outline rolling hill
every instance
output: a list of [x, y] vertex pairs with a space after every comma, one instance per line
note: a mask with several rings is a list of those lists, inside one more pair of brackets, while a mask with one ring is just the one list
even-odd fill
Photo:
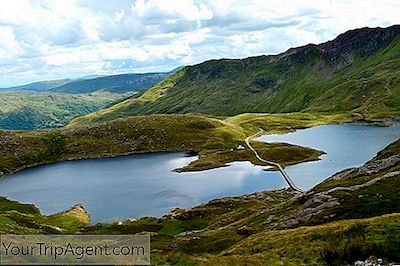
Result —
[[24, 85], [7, 88], [0, 88], [0, 92], [4, 92], [23, 91], [21, 90], [28, 91], [34, 91], [38, 92], [43, 91], [47, 91], [52, 89], [66, 84], [72, 81], [73, 80], [66, 78], [68, 79], [53, 80], [36, 82]]
[[92, 79], [78, 80], [70, 82], [66, 84], [50, 89], [54, 92], [67, 93], [73, 93], [77, 94], [82, 93], [89, 93], [100, 90], [118, 93], [124, 93], [129, 91], [136, 92], [146, 89], [168, 77], [170, 73], [148, 73], [144, 74], [125, 74], [101, 77], [96, 78]]
[[160, 83], [139, 94], [98, 112], [76, 119], [74, 123], [104, 121], [132, 115], [145, 115], [167, 113], [201, 113], [210, 115], [227, 116], [250, 112], [267, 112], [271, 113], [294, 112], [352, 112], [368, 118], [395, 115], [400, 111], [400, 26], [396, 25], [386, 28], [363, 28], [349, 31], [340, 35], [333, 40], [317, 45], [313, 44], [291, 49], [281, 54], [275, 55], [251, 57], [244, 59], [229, 59], [213, 60], [184, 68]]
[[88, 94], [66, 94], [47, 92], [40, 92], [19, 91], [15, 92], [0, 93], [0, 129], [19, 130], [26, 130], [52, 128], [62, 126], [69, 122], [72, 118], [95, 111], [125, 97], [129, 96], [129, 94], [119, 94], [107, 92], [99, 92]]
[[149, 87], [164, 79], [179, 69], [175, 69], [169, 72], [163, 73], [127, 74], [108, 76], [100, 76], [92, 75], [73, 80], [69, 79], [46, 81], [38, 82], [16, 87], [0, 89], [0, 129], [23, 130], [41, 129], [59, 127], [65, 125], [71, 119], [77, 116], [84, 115], [107, 106], [116, 101], [132, 95]]
[[47, 91], [76, 94], [89, 93], [102, 90], [102, 91], [106, 91], [118, 93], [124, 93], [129, 91], [134, 92], [138, 92], [148, 88], [168, 77], [183, 68], [179, 67], [168, 72], [150, 73], [137, 73], [113, 75], [90, 75], [75, 79], [68, 78], [56, 80], [52, 80], [36, 82], [24, 85], [6, 88], [0, 88], [0, 92], [29, 91], [42, 92]]

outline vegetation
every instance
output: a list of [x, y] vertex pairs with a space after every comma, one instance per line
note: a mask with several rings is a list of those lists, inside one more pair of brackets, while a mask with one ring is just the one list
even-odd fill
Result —
[[48, 216], [41, 215], [39, 210], [34, 205], [23, 204], [0, 197], [0, 234], [55, 234], [66, 233], [64, 234], [76, 233], [84, 227], [89, 225], [89, 218], [83, 207], [77, 205], [65, 212]]
[[[300, 122], [296, 122], [299, 118], [299, 114], [288, 114], [271, 116], [266, 115], [248, 114], [236, 118], [220, 119], [198, 115], [160, 115], [129, 117], [108, 122], [85, 125], [73, 123], [70, 127], [48, 131], [33, 131], [29, 132], [13, 131], [0, 131], [0, 144], [2, 148], [0, 152], [0, 175], [7, 174], [19, 169], [40, 164], [65, 160], [88, 158], [96, 158], [148, 152], [183, 151], [198, 153], [199, 159], [179, 171], [202, 170], [223, 166], [231, 161], [248, 160], [256, 164], [261, 164], [247, 148], [243, 150], [237, 149], [238, 145], [245, 146], [244, 138], [260, 131], [259, 127], [263, 128], [266, 133], [270, 132], [285, 131], [332, 122], [346, 122], [351, 121], [355, 118], [349, 115], [328, 116], [305, 114]], [[311, 149], [285, 144], [268, 144], [254, 141], [253, 145], [263, 158], [278, 162], [284, 165], [317, 159], [322, 152]]]
[[148, 73], [144, 74], [125, 74], [108, 76], [89, 79], [76, 80], [57, 87], [50, 89], [54, 92], [71, 93], [75, 94], [78, 93], [91, 93], [97, 91], [107, 91], [117, 93], [134, 92], [138, 92], [148, 88], [161, 81], [170, 75], [170, 73]]
[[244, 113], [321, 112], [337, 113], [350, 112], [367, 119], [394, 116], [398, 117], [400, 110], [400, 25], [387, 28], [365, 28], [344, 33], [332, 41], [318, 45], [310, 45], [290, 49], [286, 52], [275, 56], [262, 56], [233, 60], [229, 59], [213, 60], [185, 68], [144, 92], [103, 110], [77, 119], [76, 123], [106, 121], [121, 117], [136, 115], [179, 113], [199, 113], [219, 116], [223, 115], [230, 116]]
[[[270, 133], [283, 132], [328, 123], [343, 123], [358, 120], [381, 121], [382, 118], [397, 117], [400, 111], [399, 78], [400, 48], [399, 25], [384, 29], [363, 29], [347, 32], [330, 42], [291, 49], [281, 55], [256, 57], [239, 60], [215, 60], [185, 68], [149, 89], [137, 95], [118, 102], [104, 109], [73, 120], [67, 127], [52, 130], [20, 131], [0, 131], [0, 176], [34, 165], [73, 159], [105, 157], [148, 152], [183, 151], [196, 153], [199, 159], [177, 171], [212, 169], [233, 161], [248, 160], [256, 164], [261, 164], [248, 149], [237, 149], [239, 145], [245, 146], [244, 139], [258, 132]], [[363, 260], [373, 255], [388, 261], [399, 260], [400, 208], [398, 201], [400, 197], [400, 139], [387, 147], [362, 167], [343, 170], [304, 194], [288, 189], [219, 199], [188, 209], [176, 209], [161, 218], [148, 217], [109, 224], [89, 225], [89, 219], [82, 206], [75, 206], [66, 212], [44, 217], [36, 207], [0, 198], [0, 233], [33, 234], [132, 234], [146, 232], [152, 235], [152, 263], [158, 265], [353, 265], [355, 260]], [[285, 144], [269, 144], [252, 141], [262, 158], [278, 162], [284, 165], [318, 159], [321, 151]], [[283, 114], [262, 114], [253, 112], [288, 112]]]
[[39, 93], [23, 91], [16, 92], [0, 93], [0, 129], [23, 130], [28, 130], [50, 128], [61, 127], [68, 123], [72, 118], [89, 113], [104, 107], [116, 101], [128, 96], [124, 94], [117, 94], [105, 92], [98, 92], [90, 94], [78, 94], [74, 95], [57, 93], [43, 92]]
[[[382, 258], [386, 262], [399, 261], [400, 207], [396, 203], [400, 196], [399, 191], [387, 189], [400, 186], [400, 159], [400, 139], [386, 148], [370, 161], [360, 168], [349, 169], [335, 175], [322, 184], [305, 193], [299, 193], [289, 189], [267, 192], [259, 192], [248, 195], [213, 200], [208, 203], [189, 209], [175, 209], [165, 216], [160, 218], [147, 217], [136, 220], [128, 220], [120, 223], [88, 225], [84, 210], [79, 206], [65, 213], [49, 216], [42, 216], [34, 206], [1, 199], [0, 218], [0, 230], [4, 233], [42, 233], [131, 234], [146, 232], [152, 234], [152, 265], [159, 265], [353, 265], [356, 260], [364, 260], [371, 256]], [[373, 200], [382, 206], [388, 204], [385, 208], [370, 205]], [[351, 198], [345, 193], [337, 193], [352, 189]], [[375, 210], [364, 213], [363, 209]], [[326, 204], [334, 201], [340, 204]], [[379, 192], [379, 197], [374, 197]], [[356, 217], [351, 217], [352, 212]]]

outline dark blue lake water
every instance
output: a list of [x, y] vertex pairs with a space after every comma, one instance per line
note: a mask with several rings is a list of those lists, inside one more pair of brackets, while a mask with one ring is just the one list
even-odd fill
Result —
[[[82, 203], [91, 215], [92, 222], [108, 222], [132, 217], [159, 216], [165, 214], [173, 207], [190, 207], [216, 198], [250, 193], [258, 191], [279, 189], [287, 186], [278, 172], [263, 171], [264, 167], [255, 166], [248, 162], [235, 162], [226, 167], [199, 172], [177, 173], [171, 170], [184, 166], [197, 158], [193, 156], [189, 157], [182, 153], [159, 153], [128, 156], [116, 158], [62, 162], [28, 169], [0, 179], [0, 195], [26, 203], [34, 203], [46, 215], [66, 210], [77, 203]], [[328, 153], [320, 161], [305, 163], [287, 167], [288, 172], [299, 187], [306, 189], [310, 188], [334, 173], [348, 167], [359, 166], [374, 156], [376, 152], [400, 137], [399, 122], [392, 127], [379, 127], [364, 125], [333, 125], [321, 126], [286, 134], [263, 136], [259, 140], [286, 142], [321, 149]]]

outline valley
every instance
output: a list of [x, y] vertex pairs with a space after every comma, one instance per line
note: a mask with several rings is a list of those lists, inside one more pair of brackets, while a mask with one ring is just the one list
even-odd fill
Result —
[[139, 219], [129, 219], [123, 222], [92, 225], [88, 225], [88, 215], [83, 207], [78, 205], [66, 212], [43, 217], [34, 206], [3, 199], [0, 210], [0, 230], [4, 233], [74, 233], [97, 234], [133, 234], [145, 231], [152, 234], [152, 264], [166, 264], [225, 265], [232, 264], [277, 265], [283, 261], [286, 265], [342, 265], [351, 264], [361, 256], [366, 257], [373, 255], [393, 261], [399, 260], [398, 251], [399, 206], [397, 202], [399, 195], [397, 188], [399, 180], [399, 140], [380, 151], [372, 160], [360, 167], [344, 170], [304, 193], [299, 193], [290, 189], [286, 189], [269, 192], [259, 192], [242, 196], [217, 199], [190, 209], [175, 209], [161, 218], [148, 217]]
[[400, 26], [396, 25], [388, 28], [365, 28], [349, 31], [340, 35], [333, 40], [318, 45], [310, 44], [302, 47], [292, 48], [285, 52], [277, 55], [251, 57], [243, 59], [230, 59], [212, 60], [186, 67], [145, 91], [110, 107], [76, 119], [73, 123], [100, 122], [133, 115], [140, 115], [182, 113], [199, 113], [216, 116], [233, 116], [244, 113], [272, 113], [315, 112], [336, 113], [351, 112], [368, 119], [398, 116], [400, 103], [399, 76]]
[[0, 129], [17, 130], [28, 130], [54, 128], [62, 127], [69, 123], [73, 118], [97, 111], [114, 103], [120, 101], [152, 86], [175, 72], [179, 68], [170, 72], [160, 73], [127, 74], [104, 76], [89, 76], [76, 79], [72, 79], [68, 78], [60, 80], [54, 80], [38, 82], [9, 88], [0, 88]]
[[[261, 127], [266, 133], [287, 132], [295, 129], [330, 123], [340, 123], [356, 121], [357, 117], [350, 114], [331, 115], [309, 114], [296, 114], [268, 115], [248, 114], [226, 119], [220, 119], [199, 115], [165, 115], [137, 116], [100, 123], [95, 123], [88, 125], [71, 124], [66, 128], [43, 131], [0, 131], [0, 142], [2, 146], [0, 162], [0, 175], [9, 174], [17, 170], [46, 163], [76, 159], [102, 158], [139, 153], [176, 151], [191, 152], [198, 154], [199, 158], [178, 171], [193, 171], [210, 169], [223, 166], [227, 163], [235, 161], [249, 161], [256, 165], [263, 165], [267, 164], [259, 161], [249, 149], [241, 150], [236, 149], [238, 145], [245, 146], [245, 138], [258, 132]], [[271, 143], [251, 142], [262, 158], [280, 163], [284, 166], [304, 161], [315, 160], [321, 155], [321, 151], [280, 143]]]
[[[283, 53], [236, 59], [211, 60], [162, 73], [132, 74], [46, 81], [12, 88], [12, 92], [0, 92], [0, 234], [150, 234], [153, 265], [354, 265], [355, 261], [375, 256], [389, 262], [399, 261], [400, 209], [398, 202], [400, 195], [400, 123], [400, 25], [385, 28], [364, 28], [348, 31], [327, 42], [292, 48]], [[291, 177], [284, 179], [278, 171]]]
[[27, 130], [42, 129], [62, 127], [75, 117], [90, 113], [107, 106], [116, 101], [132, 95], [131, 93], [121, 94], [106, 92], [99, 92], [88, 94], [65, 94], [49, 92], [37, 92], [20, 91], [14, 92], [0, 93], [0, 129], [11, 130]]
[[[257, 139], [275, 138], [275, 143], [297, 135], [297, 143], [306, 143], [311, 140], [307, 146], [312, 148], [321, 147], [326, 154], [322, 154], [318, 160], [286, 165], [285, 169], [277, 163], [265, 160], [259, 156], [257, 151], [252, 147], [254, 140], [249, 141], [246, 137], [246, 146], [240, 149], [232, 148], [230, 153], [238, 152], [241, 156], [251, 147], [250, 153], [257, 153], [257, 159], [268, 166], [257, 166], [239, 157], [234, 161], [212, 170], [190, 171], [189, 165], [197, 160], [198, 156], [181, 152], [169, 152], [133, 155], [114, 158], [79, 160], [51, 164], [24, 170], [0, 179], [0, 195], [27, 203], [33, 203], [46, 215], [62, 212], [78, 202], [83, 205], [90, 215], [92, 224], [117, 221], [148, 216], [163, 216], [176, 207], [192, 207], [220, 197], [240, 195], [263, 191], [270, 191], [289, 187], [300, 193], [312, 188], [330, 176], [343, 169], [362, 165], [383, 148], [400, 137], [399, 122], [386, 127], [354, 123], [348, 124], [318, 126], [284, 134], [265, 135]], [[294, 146], [291, 150], [283, 144], [274, 148], [269, 148], [271, 153], [278, 152], [297, 152]], [[338, 142], [346, 143], [340, 148], [336, 146]], [[186, 171], [175, 171], [186, 167]], [[318, 141], [318, 135], [325, 136]], [[131, 203], [140, 201], [140, 205]], [[255, 142], [260, 146], [261, 142]]]

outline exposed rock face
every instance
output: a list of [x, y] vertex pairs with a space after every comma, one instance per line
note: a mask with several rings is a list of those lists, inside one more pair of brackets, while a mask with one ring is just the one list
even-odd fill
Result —
[[393, 155], [386, 159], [380, 160], [375, 160], [370, 162], [359, 168], [358, 172], [361, 174], [373, 174], [393, 166], [398, 163], [400, 162], [400, 155]]
[[[285, 218], [281, 223], [275, 224], [271, 227], [274, 229], [283, 229], [296, 227], [302, 224], [306, 224], [313, 220], [313, 218], [318, 217], [318, 219], [328, 221], [335, 217], [337, 209], [341, 205], [340, 200], [333, 195], [333, 193], [341, 191], [353, 193], [358, 190], [372, 186], [378, 182], [385, 179], [400, 177], [400, 171], [392, 171], [378, 176], [362, 183], [350, 186], [339, 186], [317, 193], [311, 190], [304, 194], [300, 194], [292, 198], [289, 202], [289, 204], [295, 204], [301, 202], [303, 203], [296, 213]], [[348, 176], [354, 176], [355, 179], [359, 176], [367, 176], [381, 172], [400, 164], [400, 155], [393, 155], [384, 159], [374, 159], [366, 163], [361, 167], [348, 169], [338, 173], [329, 178], [326, 182], [330, 180], [339, 180]], [[362, 198], [367, 195], [360, 195], [357, 197]]]
[[320, 50], [324, 53], [329, 56], [341, 54], [346, 54], [352, 51], [356, 51], [356, 53], [362, 56], [369, 56], [381, 47], [391, 41], [394, 37], [400, 33], [400, 25], [395, 25], [386, 29], [380, 28], [364, 28], [353, 30], [348, 31], [340, 35], [335, 39], [319, 45]]
[[90, 217], [86, 210], [82, 204], [77, 204], [72, 207], [72, 208], [65, 212], [65, 214], [70, 215], [78, 219], [83, 223], [88, 225], [89, 223], [90, 225]]
[[170, 213], [165, 216], [166, 217], [176, 219], [185, 220], [197, 218], [206, 216], [210, 211], [209, 209], [203, 208], [196, 208], [190, 209], [192, 208], [187, 209], [181, 208], [176, 208], [172, 210], [171, 209]]

